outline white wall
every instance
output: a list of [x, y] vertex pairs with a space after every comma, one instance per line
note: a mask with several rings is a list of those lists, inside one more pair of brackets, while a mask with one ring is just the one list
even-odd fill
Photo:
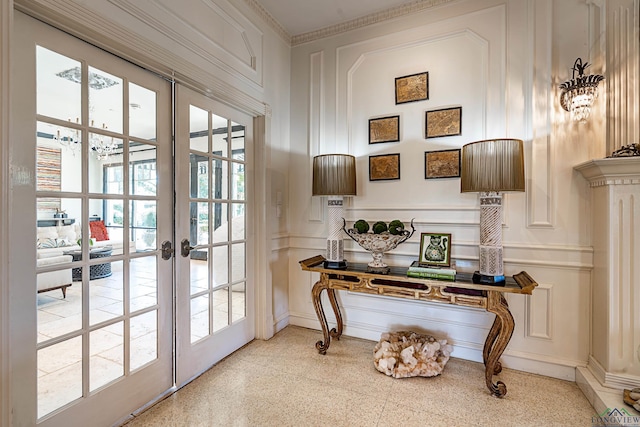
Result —
[[[290, 323], [320, 328], [311, 301], [311, 287], [318, 278], [299, 269], [298, 261], [324, 252], [326, 230], [323, 203], [311, 195], [311, 157], [336, 151], [357, 156], [358, 194], [347, 205], [345, 214], [348, 222], [363, 218], [369, 221], [415, 218], [416, 235], [384, 258], [389, 264], [407, 265], [419, 255], [419, 232], [452, 233], [452, 256], [461, 272], [477, 269], [479, 233], [479, 202], [474, 194], [459, 194], [459, 179], [424, 180], [424, 151], [459, 148], [466, 143], [485, 138], [508, 137], [524, 139], [526, 152], [527, 191], [507, 195], [503, 225], [506, 275], [525, 270], [540, 284], [531, 297], [512, 295], [507, 296], [517, 326], [504, 358], [505, 366], [572, 379], [575, 366], [586, 364], [589, 350], [589, 302], [592, 255], [585, 208], [588, 204], [587, 183], [573, 172], [573, 166], [585, 160], [605, 142], [592, 138], [602, 131], [597, 123], [579, 126], [569, 121], [558, 103], [557, 84], [571, 77], [568, 71], [577, 56], [589, 58], [589, 6], [579, 1], [479, 0], [448, 3], [422, 12], [293, 47], [292, 56], [290, 199], [291, 248], [289, 266]], [[481, 348], [494, 316], [478, 310], [341, 293], [346, 334], [376, 340], [383, 331], [401, 328], [426, 329], [454, 343], [454, 356], [482, 361]], [[462, 136], [428, 139], [424, 138], [425, 110], [462, 105]], [[429, 100], [395, 106], [394, 77], [429, 71]], [[401, 180], [370, 183], [368, 176], [368, 156], [387, 153], [401, 153]], [[368, 145], [368, 119], [388, 115], [400, 115], [401, 142]], [[349, 240], [346, 255], [348, 261], [369, 261], [371, 256]]]

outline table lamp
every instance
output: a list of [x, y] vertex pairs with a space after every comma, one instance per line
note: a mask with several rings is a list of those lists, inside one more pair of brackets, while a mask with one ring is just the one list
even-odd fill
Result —
[[461, 172], [461, 192], [480, 192], [480, 221], [479, 272], [475, 272], [473, 276], [474, 283], [498, 285], [504, 285], [502, 234], [502, 193], [512, 191], [525, 191], [524, 164], [523, 141], [516, 139], [495, 139], [474, 142], [464, 145], [462, 149]]
[[312, 196], [327, 196], [329, 234], [327, 238], [327, 256], [324, 264], [325, 268], [340, 269], [345, 269], [347, 264], [344, 258], [344, 246], [342, 234], [343, 202], [343, 196], [356, 196], [356, 177], [355, 156], [340, 154], [328, 154], [314, 157], [313, 162], [313, 183]]

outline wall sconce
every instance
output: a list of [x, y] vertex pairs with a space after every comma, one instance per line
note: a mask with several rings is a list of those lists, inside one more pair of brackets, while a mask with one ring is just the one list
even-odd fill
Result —
[[347, 265], [344, 256], [342, 229], [343, 221], [343, 196], [356, 196], [356, 169], [354, 156], [342, 154], [330, 154], [313, 157], [313, 183], [312, 196], [327, 196], [329, 233], [327, 240], [327, 254], [324, 268], [345, 269]]
[[473, 276], [473, 282], [478, 283], [503, 286], [505, 281], [503, 267], [502, 224], [502, 192], [511, 191], [525, 191], [523, 141], [516, 139], [494, 139], [474, 142], [464, 145], [462, 149], [461, 168], [461, 192], [480, 192], [480, 225], [479, 272], [475, 272]]
[[[604, 76], [596, 74], [584, 76], [584, 70], [591, 65], [587, 62], [583, 63], [581, 58], [577, 58], [572, 69], [573, 70], [572, 79], [558, 86], [563, 90], [560, 96], [560, 102], [563, 109], [571, 112], [571, 116], [574, 121], [583, 122], [589, 117], [592, 105], [594, 100], [597, 96], [597, 88], [600, 81], [604, 79]], [[577, 70], [579, 76], [575, 76]]]

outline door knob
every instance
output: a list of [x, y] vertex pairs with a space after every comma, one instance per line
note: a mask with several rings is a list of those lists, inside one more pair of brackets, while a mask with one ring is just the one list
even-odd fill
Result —
[[181, 254], [184, 258], [189, 256], [191, 251], [195, 249], [199, 249], [208, 247], [205, 245], [201, 245], [191, 246], [190, 243], [189, 239], [185, 238], [181, 241]]
[[173, 255], [175, 251], [174, 251], [171, 241], [163, 241], [161, 245], [162, 255], [162, 259], [166, 260], [170, 259]]

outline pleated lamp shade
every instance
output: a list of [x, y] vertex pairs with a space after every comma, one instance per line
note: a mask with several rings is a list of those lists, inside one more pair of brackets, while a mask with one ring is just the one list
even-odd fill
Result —
[[523, 140], [515, 139], [494, 139], [474, 142], [463, 146], [461, 156], [461, 192], [494, 192], [525, 191]]
[[356, 160], [354, 156], [343, 154], [328, 154], [314, 157], [313, 162], [313, 184], [312, 195], [317, 196], [356, 196]]

